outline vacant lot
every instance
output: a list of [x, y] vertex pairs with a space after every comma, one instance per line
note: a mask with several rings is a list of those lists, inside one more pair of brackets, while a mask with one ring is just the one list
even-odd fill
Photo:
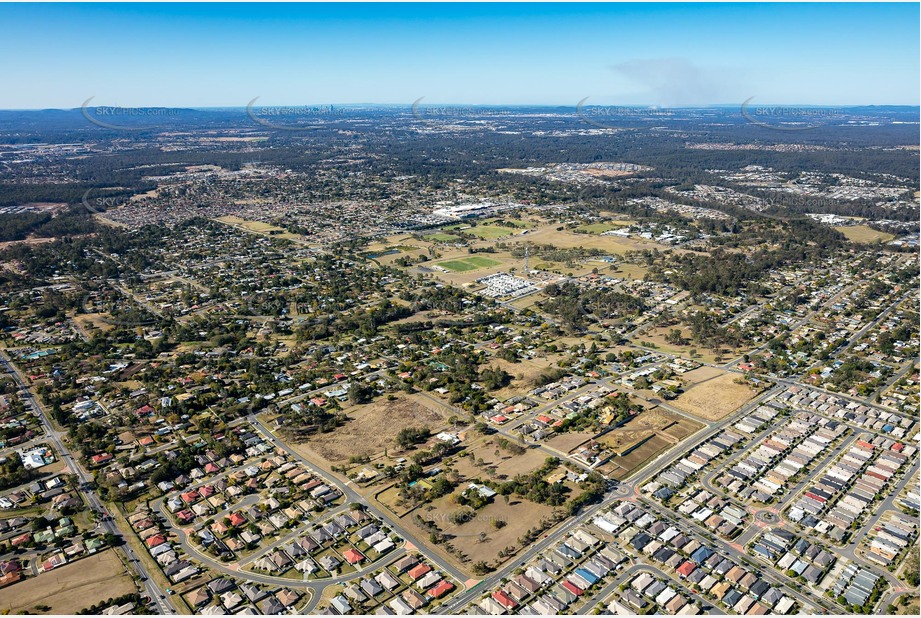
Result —
[[885, 242], [893, 239], [894, 235], [888, 233], [875, 230], [866, 225], [857, 225], [853, 226], [836, 227], [835, 229], [845, 235], [849, 241], [864, 243]]
[[89, 314], [82, 314], [74, 316], [74, 321], [81, 327], [85, 329], [91, 329], [95, 328], [105, 332], [114, 329], [115, 325], [105, 320], [112, 319], [107, 314], [95, 313]]
[[[111, 549], [73, 563], [68, 564], [0, 590], [0, 609], [13, 614], [21, 614], [27, 610], [32, 613], [63, 614], [73, 614], [101, 601], [137, 591], [132, 580], [125, 574], [123, 565]], [[49, 606], [50, 610], [42, 612], [36, 609], [37, 604]]]
[[622, 457], [615, 457], [600, 468], [602, 472], [617, 480], [624, 480], [675, 444], [659, 435], [654, 435]]
[[746, 384], [735, 383], [741, 377], [737, 374], [725, 372], [718, 369], [709, 367], [702, 367], [682, 375], [682, 379], [688, 384], [684, 393], [671, 403], [675, 407], [707, 420], [719, 420], [739, 408], [755, 396], [756, 392]]
[[557, 434], [545, 441], [547, 445], [562, 452], [567, 453], [573, 450], [585, 442], [595, 437], [596, 433], [571, 431], [565, 433]]
[[344, 425], [327, 434], [319, 434], [299, 447], [306, 447], [332, 463], [340, 463], [354, 456], [371, 456], [381, 452], [386, 448], [393, 452], [397, 450], [395, 439], [400, 430], [407, 427], [427, 427], [434, 432], [444, 426], [450, 414], [447, 408], [439, 410], [433, 409], [433, 405], [418, 396], [399, 394], [394, 401], [381, 400], [367, 405], [355, 406], [347, 411], [350, 420]]
[[599, 440], [619, 454], [626, 453], [638, 444], [654, 435], [659, 434], [676, 423], [681, 417], [666, 412], [658, 408], [643, 413], [630, 419], [627, 423], [601, 436]]
[[608, 272], [612, 277], [624, 279], [642, 280], [649, 270], [646, 267], [632, 263], [618, 262]]

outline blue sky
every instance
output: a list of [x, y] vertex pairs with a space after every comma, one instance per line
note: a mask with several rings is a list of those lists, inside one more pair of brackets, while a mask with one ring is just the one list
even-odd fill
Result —
[[919, 104], [919, 7], [918, 3], [868, 4], [410, 4], [394, 5], [118, 4], [0, 5], [0, 38], [6, 55], [0, 69], [0, 108], [73, 108], [94, 95], [93, 105], [150, 106], [243, 106], [259, 95], [258, 105], [305, 105], [362, 103], [408, 104], [425, 95], [425, 103], [574, 105], [587, 96], [592, 104], [663, 105], [737, 104], [753, 96], [753, 104]]

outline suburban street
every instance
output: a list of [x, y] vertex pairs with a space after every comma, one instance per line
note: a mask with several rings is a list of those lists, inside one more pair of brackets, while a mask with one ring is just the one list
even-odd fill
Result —
[[[19, 385], [21, 397], [30, 405], [36, 416], [40, 418], [47, 437], [68, 468], [78, 479], [77, 491], [89, 508], [99, 514], [99, 521], [104, 531], [120, 538], [123, 536], [99, 498], [90, 487], [94, 479], [79, 463], [61, 439], [61, 434], [54, 429], [43, 407], [28, 387], [16, 368], [11, 362], [4, 351], [0, 351], [0, 362]], [[130, 546], [124, 542], [114, 550], [122, 554], [126, 569], [134, 571], [151, 601], [161, 614], [176, 614], [176, 610], [166, 595], [157, 588], [143, 564]]]

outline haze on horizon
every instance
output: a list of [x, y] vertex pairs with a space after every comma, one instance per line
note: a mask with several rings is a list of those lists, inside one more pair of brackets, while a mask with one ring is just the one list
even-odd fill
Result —
[[355, 5], [134, 5], [0, 5], [0, 32], [17, 59], [0, 67], [2, 109], [78, 108], [91, 96], [93, 106], [158, 107], [244, 107], [256, 96], [258, 106], [352, 104], [410, 105], [422, 96], [426, 105], [543, 105], [572, 107], [588, 96], [588, 105], [685, 107], [737, 105], [751, 97], [757, 105], [919, 105], [919, 6], [914, 3], [862, 4], [723, 4]]

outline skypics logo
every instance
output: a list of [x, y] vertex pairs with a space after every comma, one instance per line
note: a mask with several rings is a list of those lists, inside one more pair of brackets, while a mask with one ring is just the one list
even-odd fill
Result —
[[[81, 113], [88, 122], [105, 129], [117, 131], [146, 131], [161, 128], [162, 122], [149, 123], [149, 119], [161, 119], [179, 116], [180, 110], [171, 108], [136, 108], [116, 106], [90, 106], [90, 102], [94, 99], [95, 95], [87, 99], [81, 106]], [[138, 125], [129, 121], [144, 121]]]
[[508, 111], [494, 108], [464, 105], [431, 105], [423, 103], [425, 96], [415, 99], [411, 106], [411, 114], [414, 119], [427, 125], [432, 128], [456, 128], [464, 125], [473, 128], [489, 119], [499, 119], [510, 115]]
[[843, 118], [845, 113], [841, 110], [834, 108], [795, 106], [754, 106], [750, 104], [755, 97], [750, 97], [741, 104], [741, 114], [749, 123], [772, 130], [794, 132], [810, 130], [825, 126]]
[[256, 96], [246, 105], [246, 114], [253, 122], [263, 127], [278, 131], [303, 132], [317, 130], [333, 119], [342, 117], [345, 111], [332, 105], [308, 106], [255, 106], [260, 96]]
[[131, 198], [127, 196], [115, 196], [93, 195], [95, 189], [88, 189], [83, 195], [81, 200], [82, 204], [89, 214], [103, 214], [107, 211], [128, 204]]
[[660, 118], [668, 118], [673, 116], [674, 112], [666, 108], [652, 107], [608, 106], [589, 105], [588, 101], [592, 97], [585, 97], [576, 104], [576, 115], [584, 122], [596, 128], [610, 130], [623, 129], [626, 121], [631, 121]]

